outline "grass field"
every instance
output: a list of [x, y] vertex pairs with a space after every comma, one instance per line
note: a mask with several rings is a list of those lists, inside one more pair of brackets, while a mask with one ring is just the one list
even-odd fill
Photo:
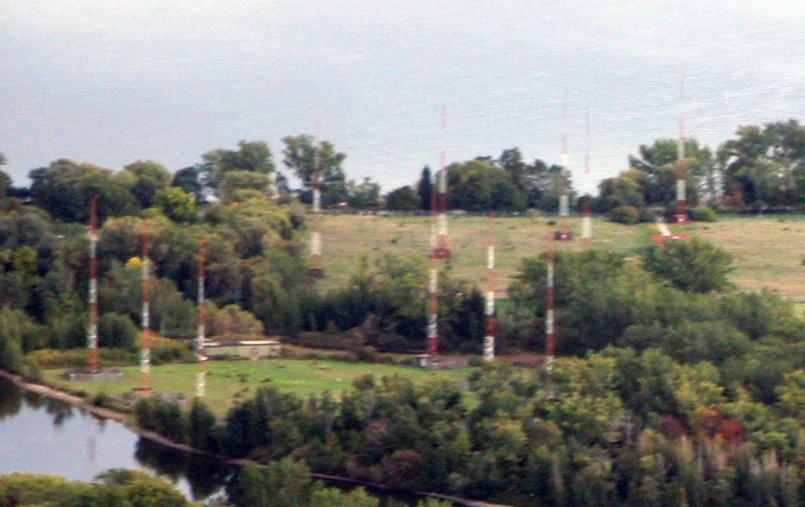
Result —
[[[330, 361], [274, 359], [258, 361], [211, 361], [207, 363], [208, 373], [205, 401], [216, 414], [222, 415], [238, 401], [249, 399], [260, 386], [273, 386], [283, 392], [291, 392], [302, 397], [329, 391], [338, 399], [342, 391], [351, 389], [354, 380], [371, 373], [378, 380], [382, 377], [397, 374], [409, 378], [418, 385], [441, 379], [455, 381], [465, 378], [473, 369], [465, 369], [432, 371], [413, 367], [360, 363], [351, 363]], [[108, 382], [70, 382], [63, 379], [61, 370], [48, 370], [43, 373], [48, 384], [73, 390], [83, 390], [91, 397], [100, 392], [111, 394], [130, 392], [139, 385], [139, 367], [123, 367], [123, 380]], [[172, 393], [182, 392], [190, 400], [194, 396], [196, 375], [198, 370], [196, 364], [174, 364], [155, 367], [151, 370], [152, 384], [157, 392]]]
[[[732, 253], [736, 268], [731, 280], [740, 288], [746, 290], [773, 289], [796, 300], [805, 300], [805, 268], [802, 264], [805, 254], [805, 217], [787, 217], [783, 218], [727, 218], [715, 223], [694, 223], [683, 226], [671, 226], [672, 232], [683, 232], [714, 243]], [[386, 251], [405, 256], [427, 256], [429, 251], [431, 222], [429, 217], [385, 217], [365, 215], [328, 215], [323, 218], [323, 248], [326, 276], [320, 283], [323, 290], [340, 287], [347, 283], [362, 252], [373, 258]], [[523, 257], [538, 255], [546, 249], [550, 228], [544, 217], [494, 218], [498, 296], [503, 296]], [[463, 216], [450, 218], [450, 246], [453, 256], [451, 262], [453, 276], [480, 285], [484, 283], [486, 272], [486, 246], [490, 228], [488, 218]], [[634, 254], [653, 244], [651, 238], [656, 232], [653, 223], [628, 226], [611, 223], [603, 219], [593, 219], [594, 246], [598, 248]], [[558, 243], [560, 249], [581, 250], [581, 241]], [[571, 229], [576, 237], [580, 236], [580, 218], [570, 219]]]

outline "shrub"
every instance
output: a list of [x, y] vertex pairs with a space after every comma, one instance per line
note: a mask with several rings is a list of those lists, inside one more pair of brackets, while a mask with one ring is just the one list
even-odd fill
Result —
[[98, 407], [104, 407], [107, 401], [107, 397], [106, 393], [102, 392], [98, 392], [98, 393], [94, 395], [91, 401], [92, 405]]
[[701, 206], [690, 209], [690, 216], [692, 220], [702, 222], [716, 222], [718, 219], [717, 213], [711, 208], [707, 206]]
[[639, 218], [639, 213], [636, 207], [625, 205], [614, 207], [610, 212], [610, 219], [612, 222], [630, 225], [637, 223]]
[[26, 377], [32, 381], [38, 383], [43, 380], [43, 373], [42, 369], [39, 364], [35, 361], [26, 361], [27, 370]]
[[366, 346], [361, 348], [357, 352], [357, 356], [358, 360], [366, 362], [373, 363], [377, 362], [378, 356], [378, 352], [376, 348], [371, 346]]

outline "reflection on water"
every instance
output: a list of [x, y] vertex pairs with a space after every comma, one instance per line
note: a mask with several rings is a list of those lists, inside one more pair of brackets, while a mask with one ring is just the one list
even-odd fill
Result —
[[[111, 468], [124, 468], [145, 470], [167, 479], [192, 500], [203, 500], [223, 492], [224, 487], [235, 471], [235, 467], [224, 464], [219, 461], [175, 450], [153, 441], [139, 437], [118, 423], [97, 418], [84, 410], [63, 402], [21, 390], [8, 380], [0, 377], [0, 474], [18, 471], [65, 476], [69, 480], [91, 481], [97, 474]], [[393, 494], [370, 490], [385, 507], [390, 497], [413, 506], [418, 498], [412, 495]], [[331, 483], [327, 485], [350, 489], [350, 485]]]
[[0, 378], [0, 421], [17, 414], [22, 409], [22, 397], [19, 390], [14, 388], [13, 384], [4, 379]]
[[166, 478], [193, 500], [203, 500], [220, 491], [232, 472], [232, 468], [215, 461], [180, 452], [139, 437], [116, 422], [99, 419], [85, 411], [63, 402], [20, 390], [9, 381], [0, 377], [0, 474], [16, 471], [60, 475], [72, 480], [91, 481], [98, 473], [111, 468], [142, 469]]
[[236, 469], [218, 461], [187, 453], [179, 452], [147, 439], [141, 438], [136, 442], [135, 457], [138, 463], [173, 482], [186, 481], [190, 490], [190, 496], [195, 499], [205, 499], [219, 491]]

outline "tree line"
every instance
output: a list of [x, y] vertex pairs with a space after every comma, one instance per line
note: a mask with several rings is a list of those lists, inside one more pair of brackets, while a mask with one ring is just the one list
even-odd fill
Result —
[[[380, 185], [368, 178], [348, 180], [344, 167], [347, 156], [330, 142], [305, 134], [284, 137], [280, 168], [266, 141], [239, 141], [237, 149], [214, 149], [203, 154], [200, 162], [172, 173], [154, 161], [137, 161], [116, 172], [89, 164], [62, 159], [30, 172], [31, 188], [13, 188], [9, 176], [0, 170], [0, 194], [21, 197], [31, 196], [54, 217], [71, 221], [85, 221], [88, 195], [100, 195], [102, 216], [130, 215], [154, 207], [173, 219], [193, 221], [194, 205], [212, 199], [230, 201], [238, 194], [253, 192], [310, 203], [314, 184], [318, 176], [324, 207], [347, 206], [358, 209], [430, 211], [437, 173], [426, 165], [417, 182], [382, 193]], [[600, 181], [598, 195], [590, 196], [595, 212], [606, 213], [619, 206], [630, 206], [643, 213], [648, 208], [670, 208], [676, 199], [676, 179], [686, 179], [689, 204], [745, 211], [798, 208], [805, 197], [805, 128], [794, 119], [758, 125], [740, 126], [733, 137], [712, 150], [693, 139], [684, 139], [684, 157], [681, 161], [677, 139], [660, 139], [638, 147], [637, 154], [629, 155], [626, 169], [616, 176]], [[532, 209], [556, 212], [559, 195], [565, 192], [573, 198], [573, 206], [580, 210], [570, 168], [535, 159], [529, 163], [517, 147], [502, 150], [499, 156], [481, 155], [472, 160], [452, 163], [445, 168], [448, 182], [448, 209], [513, 212]], [[289, 176], [293, 175], [300, 185], [294, 189]], [[0, 166], [7, 162], [2, 156]]]

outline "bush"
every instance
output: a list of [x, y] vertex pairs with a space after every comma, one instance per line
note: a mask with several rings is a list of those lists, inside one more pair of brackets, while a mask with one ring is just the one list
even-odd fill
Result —
[[91, 401], [92, 405], [96, 407], [102, 407], [106, 405], [108, 396], [103, 392], [99, 392], [94, 395]]
[[373, 363], [377, 362], [378, 356], [378, 352], [376, 348], [371, 346], [366, 346], [361, 348], [357, 352], [357, 356], [358, 360], [366, 362]]
[[[46, 369], [81, 367], [87, 362], [87, 349], [58, 350], [54, 349], [43, 349], [27, 354], [26, 359], [29, 363], [37, 363], [41, 368]], [[121, 349], [113, 349], [99, 348], [100, 360], [104, 366], [117, 366], [136, 365], [139, 361], [138, 353], [129, 350]]]
[[43, 373], [42, 369], [39, 364], [35, 361], [26, 361], [26, 377], [30, 380], [37, 383], [42, 382], [43, 378]]
[[639, 218], [639, 213], [636, 207], [625, 205], [614, 207], [610, 212], [610, 219], [612, 222], [630, 225], [637, 223]]
[[135, 350], [137, 346], [138, 329], [131, 320], [127, 316], [115, 313], [107, 313], [102, 315], [98, 323], [98, 342], [100, 347], [109, 348], [124, 348], [130, 350]]
[[715, 210], [707, 206], [701, 206], [690, 209], [690, 216], [692, 220], [702, 222], [715, 222], [719, 219]]
[[360, 347], [362, 340], [358, 333], [348, 331], [340, 333], [310, 332], [305, 332], [299, 333], [299, 337], [289, 338], [286, 341], [292, 344], [304, 347], [331, 350], [354, 350]]

